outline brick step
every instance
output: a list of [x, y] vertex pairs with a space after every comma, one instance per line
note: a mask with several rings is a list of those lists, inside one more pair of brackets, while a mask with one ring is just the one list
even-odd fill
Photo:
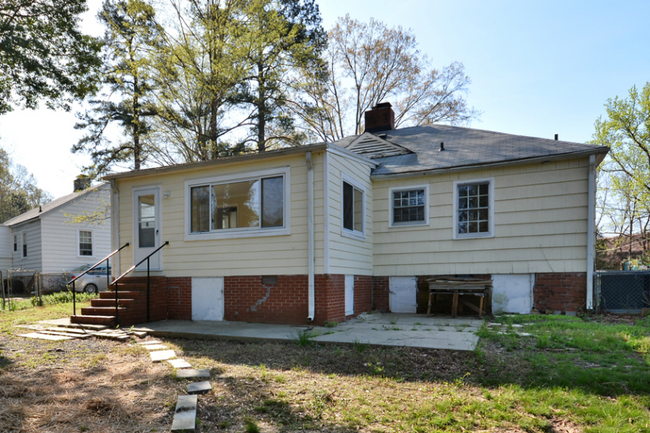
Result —
[[[118, 292], [118, 299], [135, 299], [139, 298], [142, 294], [140, 291], [122, 291], [121, 288]], [[115, 300], [115, 291], [106, 291], [104, 292], [100, 292], [99, 295], [100, 299], [110, 299]], [[146, 296], [146, 293], [144, 293], [144, 296]]]
[[70, 318], [71, 323], [75, 324], [94, 325], [102, 325], [112, 327], [115, 325], [115, 316], [104, 316], [82, 315], [71, 315]]
[[[114, 317], [115, 311], [114, 305], [113, 307], [85, 307], [81, 309], [81, 314], [84, 316], [107, 316]], [[118, 307], [118, 314], [121, 315], [128, 310], [123, 307]]]
[[[146, 291], [147, 287], [146, 282], [144, 283], [135, 283], [129, 282], [124, 284], [120, 283], [118, 285], [118, 290], [119, 292], [126, 291]], [[110, 285], [108, 288], [109, 291], [114, 291], [114, 285]]]
[[[110, 299], [91, 299], [91, 307], [112, 307], [114, 310], [115, 304], [115, 299], [114, 298]], [[132, 299], [126, 299], [119, 297], [118, 302], [119, 307], [129, 307], [136, 304], [136, 300]]]

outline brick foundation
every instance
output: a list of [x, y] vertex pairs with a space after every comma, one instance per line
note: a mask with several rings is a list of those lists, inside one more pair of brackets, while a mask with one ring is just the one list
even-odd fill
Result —
[[372, 277], [373, 302], [372, 309], [377, 310], [381, 312], [389, 312], [389, 277], [385, 276], [380, 277]]
[[167, 279], [167, 319], [184, 320], [191, 320], [192, 316], [191, 302], [192, 296], [191, 292], [192, 288], [192, 281], [191, 277], [171, 277]]
[[535, 278], [534, 295], [534, 306], [537, 310], [542, 311], [550, 310], [564, 312], [573, 312], [585, 309], [586, 299], [586, 290], [587, 280], [586, 273], [538, 273]]

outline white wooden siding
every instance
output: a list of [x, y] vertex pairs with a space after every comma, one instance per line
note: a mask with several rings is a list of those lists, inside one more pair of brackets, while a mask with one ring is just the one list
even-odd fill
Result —
[[[588, 158], [472, 171], [453, 174], [374, 181], [374, 274], [391, 276], [486, 273], [505, 274], [519, 274], [541, 272], [585, 272], [587, 255]], [[495, 236], [490, 238], [452, 240], [453, 208], [453, 181], [464, 181], [486, 177], [495, 178]], [[429, 204], [430, 222], [429, 226], [388, 227], [390, 209], [388, 188], [421, 185], [424, 181], [430, 184]]]
[[[91, 191], [64, 205], [47, 213], [41, 217], [42, 236], [43, 268], [42, 272], [49, 272], [56, 273], [66, 271], [84, 264], [93, 264], [110, 253], [111, 249], [111, 234], [110, 209], [106, 214], [107, 219], [97, 223], [71, 223], [74, 216], [101, 211], [105, 205], [110, 205], [110, 185], [104, 185], [99, 191]], [[89, 230], [93, 232], [93, 255], [79, 257], [78, 230]]]
[[[18, 235], [18, 247], [17, 251], [13, 252], [13, 263], [12, 268], [21, 268], [29, 270], [36, 270], [42, 273], [41, 248], [41, 221], [37, 219], [12, 228], [12, 251], [13, 249], [13, 235]], [[23, 257], [23, 233], [26, 233], [27, 245], [27, 257]]]
[[[372, 275], [373, 269], [373, 199], [375, 195], [370, 177], [370, 169], [368, 165], [335, 154], [329, 153], [329, 221], [330, 229], [329, 236], [330, 274]], [[365, 188], [365, 239], [359, 239], [342, 235], [342, 175], [346, 175]]]
[[[161, 200], [161, 242], [169, 241], [170, 245], [162, 250], [162, 274], [167, 276], [218, 277], [236, 275], [275, 275], [308, 274], [307, 193], [307, 167], [304, 154], [295, 156], [276, 158], [262, 161], [244, 162], [131, 179], [117, 179], [119, 193], [119, 245], [132, 241], [132, 191], [133, 187], [160, 186], [163, 198], [169, 192], [168, 198]], [[291, 235], [185, 241], [184, 231], [185, 223], [185, 181], [223, 175], [240, 176], [250, 172], [290, 166], [291, 197], [284, 198], [290, 201]], [[323, 273], [323, 152], [312, 155], [314, 165], [316, 273]], [[122, 272], [133, 265], [132, 248], [126, 248], [121, 254], [120, 261]]]
[[6, 276], [6, 270], [12, 267], [13, 236], [11, 232], [11, 228], [4, 225], [0, 225], [0, 272], [2, 272], [2, 277]]

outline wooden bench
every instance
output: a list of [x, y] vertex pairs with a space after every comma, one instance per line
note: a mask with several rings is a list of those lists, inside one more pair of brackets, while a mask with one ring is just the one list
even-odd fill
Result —
[[[455, 279], [438, 279], [434, 278], [427, 280], [429, 283], [429, 297], [427, 315], [430, 317], [434, 296], [439, 295], [453, 295], [451, 313], [453, 318], [457, 317], [458, 304], [459, 302], [477, 312], [482, 319], [484, 299], [489, 292], [492, 286], [492, 281], [488, 280], [453, 278]], [[466, 295], [481, 297], [478, 309], [475, 305], [459, 298]]]

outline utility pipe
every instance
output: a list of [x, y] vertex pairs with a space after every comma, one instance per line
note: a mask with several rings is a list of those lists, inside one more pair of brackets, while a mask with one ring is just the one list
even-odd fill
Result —
[[596, 166], [595, 155], [590, 155], [589, 160], [588, 191], [588, 222], [587, 233], [588, 237], [587, 242], [587, 294], [586, 306], [587, 310], [593, 310], [593, 294], [594, 272], [595, 262], [594, 258], [595, 254], [595, 209], [596, 187], [596, 182], [595, 178], [596, 172]]
[[314, 233], [314, 178], [312, 156], [312, 152], [310, 151], [306, 153], [306, 162], [308, 170], [308, 180], [307, 184], [308, 190], [308, 321], [313, 321], [315, 314], [315, 256]]
[[[110, 180], [111, 193], [110, 210], [111, 214], [112, 236], [112, 246], [111, 250], [114, 251], [120, 247], [119, 224], [119, 191], [116, 185], [115, 178]], [[112, 273], [114, 277], [120, 274], [120, 259], [118, 254], [113, 260]]]

